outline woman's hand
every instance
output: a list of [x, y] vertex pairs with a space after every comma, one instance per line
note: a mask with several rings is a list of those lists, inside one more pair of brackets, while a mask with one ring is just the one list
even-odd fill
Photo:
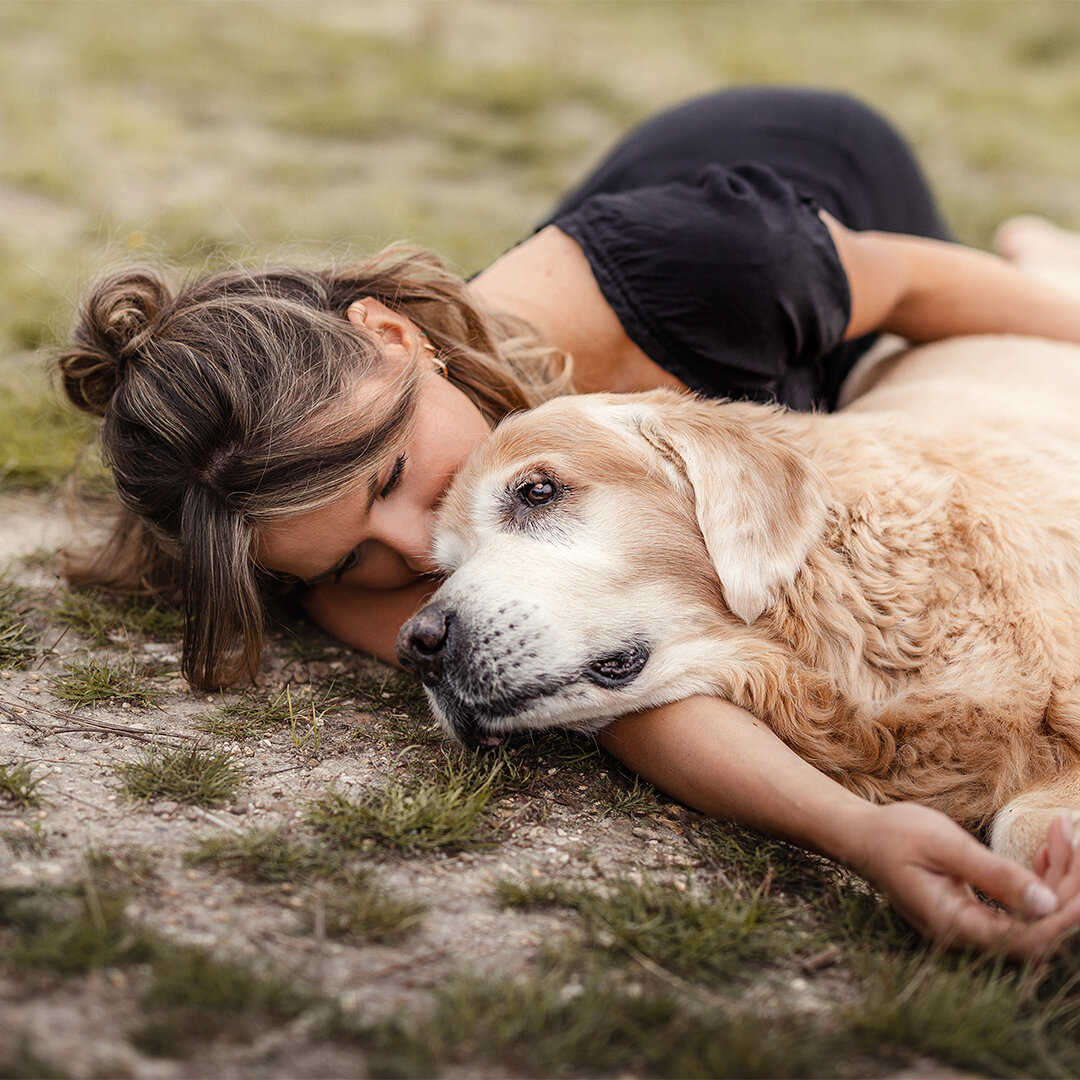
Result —
[[[1053, 826], [1041, 875], [989, 850], [943, 814], [910, 802], [875, 807], [864, 857], [851, 859], [853, 867], [863, 873], [924, 936], [943, 945], [984, 949], [1000, 948], [1015, 959], [1039, 959], [1049, 954], [1080, 926], [1080, 855], [1065, 836], [1060, 819]], [[997, 910], [974, 895], [973, 886], [1002, 904], [1008, 911]]]
[[[1056, 821], [1038, 873], [993, 853], [945, 815], [915, 803], [874, 805], [845, 789], [800, 758], [754, 716], [724, 700], [697, 697], [623, 718], [601, 733], [603, 745], [635, 771], [681, 801], [711, 816], [732, 818], [845, 863], [868, 878], [918, 930], [931, 940], [956, 947], [1001, 948], [1017, 959], [1044, 957], [1080, 925], [1080, 857]], [[999, 911], [976, 897], [977, 888], [1007, 908]]]

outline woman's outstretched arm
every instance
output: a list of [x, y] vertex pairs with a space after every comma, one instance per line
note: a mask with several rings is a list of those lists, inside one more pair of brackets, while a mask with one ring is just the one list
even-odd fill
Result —
[[[795, 754], [754, 716], [727, 702], [702, 696], [621, 719], [603, 732], [602, 745], [635, 771], [676, 798], [711, 816], [732, 818], [843, 862], [869, 879], [924, 936], [942, 944], [990, 948], [1001, 946], [1018, 959], [1049, 953], [1062, 936], [1080, 926], [1080, 856], [1068, 845], [1058, 843], [1052, 870], [1043, 878], [1017, 863], [997, 856], [943, 814], [913, 803], [875, 805], [846, 790]], [[992, 908], [974, 896], [973, 885], [1003, 904], [1013, 916]]]
[[885, 330], [913, 342], [928, 342], [965, 334], [1006, 333], [1080, 343], [1080, 303], [1072, 293], [1054, 288], [1002, 258], [956, 244], [923, 238], [876, 232], [853, 232], [823, 213], [846, 274], [851, 292], [851, 316], [845, 337], [855, 338], [872, 331]]
[[[732, 818], [843, 862], [869, 879], [918, 930], [933, 940], [989, 948], [1002, 943], [1016, 957], [1032, 957], [1049, 951], [1062, 934], [1080, 925], [1080, 854], [1058, 834], [1049, 846], [1040, 876], [1009, 860], [999, 858], [941, 813], [908, 802], [876, 806], [849, 792], [800, 758], [750, 713], [718, 698], [693, 698], [619, 720], [602, 733], [603, 745], [632, 769], [681, 801], [711, 816]], [[394, 662], [393, 643], [397, 628], [429, 595], [435, 584], [424, 580], [409, 589], [373, 592], [342, 586], [315, 588], [308, 597], [309, 615], [344, 641]], [[970, 887], [978, 887], [1018, 915], [1013, 918], [978, 901]]]

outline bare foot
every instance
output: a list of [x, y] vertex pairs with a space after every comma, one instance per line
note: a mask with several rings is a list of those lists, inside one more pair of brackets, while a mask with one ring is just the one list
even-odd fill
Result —
[[1043, 218], [1032, 215], [1024, 215], [1007, 220], [998, 230], [994, 239], [994, 249], [1003, 257], [1019, 263], [1053, 263], [1070, 264], [1080, 267], [1080, 233], [1063, 229]]
[[1019, 216], [1006, 221], [999, 229], [994, 240], [994, 247], [999, 254], [1008, 259], [1021, 271], [1050, 285], [1080, 300], [1080, 233], [1063, 229], [1042, 218], [1034, 216]]

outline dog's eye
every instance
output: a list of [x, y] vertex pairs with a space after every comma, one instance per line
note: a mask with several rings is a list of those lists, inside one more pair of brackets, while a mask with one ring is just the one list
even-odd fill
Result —
[[528, 479], [518, 490], [519, 497], [530, 506], [541, 506], [550, 502], [557, 493], [557, 488], [551, 478], [541, 474], [536, 474]]

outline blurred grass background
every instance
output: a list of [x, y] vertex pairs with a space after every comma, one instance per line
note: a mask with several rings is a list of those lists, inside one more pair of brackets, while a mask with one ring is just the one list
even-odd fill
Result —
[[1074, 0], [449, 0], [302, 0], [235, 3], [0, 0], [0, 485], [49, 488], [64, 476], [92, 428], [59, 403], [45, 374], [48, 358], [70, 327], [78, 297], [90, 281], [118, 263], [149, 259], [195, 269], [227, 261], [342, 260], [404, 238], [434, 248], [465, 273], [478, 269], [521, 237], [624, 129], [652, 111], [690, 95], [731, 84], [779, 82], [854, 91], [888, 115], [913, 143], [960, 239], [985, 247], [999, 221], [1020, 210], [1042, 213], [1066, 225], [1080, 226], [1080, 4]]

